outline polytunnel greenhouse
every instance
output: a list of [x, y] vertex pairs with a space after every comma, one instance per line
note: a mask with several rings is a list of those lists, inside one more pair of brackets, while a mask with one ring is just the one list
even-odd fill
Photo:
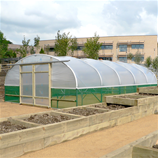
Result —
[[105, 95], [111, 95], [127, 93], [132, 93], [136, 92], [138, 86], [139, 87], [153, 86], [157, 85], [157, 80], [155, 75], [151, 71], [144, 67], [136, 64], [130, 64], [119, 62], [114, 62], [102, 60], [84, 59], [79, 59], [67, 56], [63, 57], [60, 57], [48, 55], [35, 54], [37, 55], [31, 55], [20, 60], [9, 70], [6, 76], [5, 83], [5, 101], [16, 102], [22, 104], [27, 104], [48, 107], [57, 108], [61, 108], [73, 106], [77, 106], [95, 103], [102, 102]]

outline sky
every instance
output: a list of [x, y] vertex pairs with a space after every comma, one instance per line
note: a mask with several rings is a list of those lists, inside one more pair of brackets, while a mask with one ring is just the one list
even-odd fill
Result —
[[158, 0], [126, 0], [122, 1], [118, 0], [79, 0], [81, 1], [73, 0], [57, 0], [4, 0], [0, 0], [0, 30], [4, 35], [7, 40], [9, 40], [15, 44], [22, 44], [22, 40], [25, 38], [26, 40], [30, 39], [30, 45], [34, 45], [34, 38], [38, 36], [40, 37], [40, 40], [46, 40], [55, 39], [58, 29], [62, 33], [66, 33], [70, 32], [71, 37], [93, 37], [96, 32], [100, 37], [107, 36], [137, 35], [158, 35]]

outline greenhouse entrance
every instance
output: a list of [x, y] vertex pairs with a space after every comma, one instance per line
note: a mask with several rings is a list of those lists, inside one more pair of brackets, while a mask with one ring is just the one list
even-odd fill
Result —
[[36, 105], [40, 106], [49, 107], [51, 106], [51, 73], [52, 63], [45, 64], [40, 63], [28, 64], [25, 63], [20, 65], [20, 103], [23, 104]]

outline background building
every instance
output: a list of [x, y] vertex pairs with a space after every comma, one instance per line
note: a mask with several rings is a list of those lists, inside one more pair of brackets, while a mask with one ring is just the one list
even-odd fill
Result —
[[[100, 37], [99, 42], [103, 43], [99, 52], [99, 58], [101, 58], [104, 60], [109, 60], [114, 61], [118, 60], [122, 61], [126, 61], [127, 57], [127, 54], [130, 53], [135, 54], [136, 52], [140, 52], [142, 55], [143, 60], [150, 56], [152, 57], [150, 58], [154, 58], [158, 55], [157, 44], [157, 35], [141, 35], [137, 36], [114, 36]], [[54, 55], [55, 55], [54, 49], [55, 43], [55, 39], [53, 40], [41, 40], [39, 44], [40, 46], [41, 49], [42, 47], [45, 51], [47, 48], [47, 54]], [[86, 39], [91, 37], [86, 37], [88, 38], [77, 38], [77, 40], [78, 46], [76, 52], [75, 50], [73, 56], [79, 58], [84, 58], [85, 56], [84, 51], [83, 53], [82, 48], [84, 47], [84, 43], [88, 40]], [[71, 54], [67, 54], [70, 55], [71, 57]]]

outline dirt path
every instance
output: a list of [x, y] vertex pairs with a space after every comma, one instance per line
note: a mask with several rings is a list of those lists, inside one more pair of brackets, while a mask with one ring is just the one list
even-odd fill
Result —
[[4, 102], [0, 102], [0, 118], [15, 116], [20, 115], [39, 112], [45, 111], [52, 110], [52, 109], [43, 108], [30, 106], [25, 105], [21, 105], [14, 103]]

